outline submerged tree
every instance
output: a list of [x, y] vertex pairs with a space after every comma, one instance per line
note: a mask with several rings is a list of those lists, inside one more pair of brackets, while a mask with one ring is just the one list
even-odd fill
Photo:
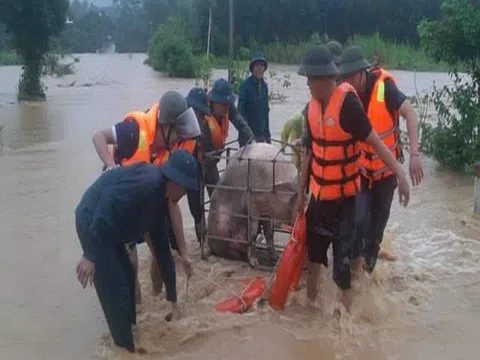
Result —
[[0, 21], [4, 22], [8, 31], [11, 35], [15, 48], [24, 61], [23, 72], [19, 84], [19, 91], [18, 96], [19, 100], [45, 100], [45, 93], [41, 80], [42, 66], [42, 62], [45, 55], [49, 49], [51, 37], [59, 35], [63, 28], [66, 20], [66, 15], [69, 4], [69, 0], [51, 0], [47, 1], [41, 0], [2, 0], [0, 3]]

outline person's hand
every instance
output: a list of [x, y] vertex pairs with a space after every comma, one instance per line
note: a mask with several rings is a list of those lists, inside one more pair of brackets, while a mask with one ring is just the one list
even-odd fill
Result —
[[95, 272], [95, 264], [84, 257], [82, 257], [78, 264], [76, 268], [77, 278], [81, 285], [82, 285], [84, 289], [90, 281], [90, 285], [93, 285]]
[[183, 255], [181, 258], [183, 268], [187, 276], [187, 278], [189, 278], [191, 277], [193, 273], [192, 262], [188, 255]]
[[410, 194], [410, 190], [408, 182], [406, 177], [404, 174], [400, 177], [398, 177], [398, 186], [399, 200], [401, 205], [405, 207], [408, 205], [409, 201]]
[[420, 184], [424, 176], [421, 162], [419, 154], [410, 154], [409, 170], [412, 183], [413, 186], [416, 186]]

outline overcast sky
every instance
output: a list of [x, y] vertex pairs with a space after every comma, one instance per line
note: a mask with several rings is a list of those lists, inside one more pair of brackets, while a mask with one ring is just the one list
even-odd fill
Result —
[[112, 0], [88, 0], [92, 3], [98, 6], [105, 6], [110, 5], [112, 4]]

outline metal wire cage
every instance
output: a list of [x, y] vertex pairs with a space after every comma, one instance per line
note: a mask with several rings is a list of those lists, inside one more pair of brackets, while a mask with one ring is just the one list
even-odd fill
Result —
[[[211, 199], [205, 201], [205, 190], [208, 188], [213, 188], [214, 192], [218, 189], [244, 192], [246, 196], [246, 213], [228, 213], [229, 217], [240, 219], [247, 219], [247, 238], [245, 242], [237, 239], [218, 236], [208, 233], [208, 225], [205, 229], [205, 223], [202, 222], [200, 247], [201, 246], [201, 258], [206, 260], [205, 244], [211, 239], [220, 241], [242, 243], [247, 246], [248, 260], [250, 266], [271, 267], [276, 263], [277, 258], [272, 258], [272, 253], [278, 254], [283, 251], [284, 245], [277, 244], [275, 234], [281, 233], [290, 234], [289, 227], [275, 226], [282, 222], [273, 216], [269, 217], [254, 216], [252, 213], [252, 195], [256, 193], [267, 193], [276, 194], [280, 196], [288, 196], [297, 195], [298, 192], [286, 191], [278, 189], [276, 185], [277, 169], [277, 164], [282, 163], [287, 163], [294, 164], [293, 157], [298, 155], [298, 150], [291, 144], [283, 142], [279, 140], [271, 139], [272, 144], [280, 144], [277, 152], [273, 159], [268, 160], [260, 159], [253, 159], [243, 155], [247, 147], [239, 148], [237, 141], [231, 141], [222, 149], [209, 152], [204, 155], [204, 161], [218, 161], [217, 167], [221, 179], [227, 169], [230, 162], [233, 159], [247, 162], [247, 177], [245, 186], [231, 186], [215, 184], [209, 184], [207, 185], [202, 182], [200, 192], [202, 206], [204, 213], [205, 219], [208, 219], [208, 213], [217, 213], [216, 209], [210, 209]], [[256, 162], [272, 163], [272, 179], [265, 179], [262, 188], [255, 188], [252, 184], [251, 174], [252, 164]], [[268, 249], [267, 245], [262, 242], [266, 239], [259, 234], [252, 237], [252, 220], [262, 221], [270, 223], [274, 246], [274, 251]], [[205, 167], [202, 165], [202, 178], [205, 179]], [[267, 182], [271, 182], [271, 187], [265, 187]], [[297, 176], [299, 176], [299, 171], [297, 168]]]

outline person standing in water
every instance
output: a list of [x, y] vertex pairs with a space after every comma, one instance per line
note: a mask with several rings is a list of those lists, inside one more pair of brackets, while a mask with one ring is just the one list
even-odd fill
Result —
[[238, 108], [241, 114], [249, 126], [252, 130], [257, 142], [271, 142], [271, 137], [269, 125], [269, 98], [268, 87], [264, 79], [264, 74], [268, 66], [266, 59], [261, 52], [256, 52], [253, 56], [249, 68], [252, 75], [243, 82], [240, 88], [238, 103]]
[[307, 296], [310, 303], [314, 303], [318, 291], [317, 287], [322, 264], [328, 267], [327, 251], [331, 243], [333, 248], [333, 279], [339, 289], [340, 300], [348, 310], [351, 303], [351, 284], [350, 255], [354, 244], [356, 201], [357, 195], [360, 191], [360, 144], [363, 140], [374, 147], [381, 158], [399, 179], [399, 192], [401, 203], [406, 207], [409, 199], [409, 187], [404, 171], [384, 144], [372, 127], [355, 90], [351, 85], [344, 83], [337, 85], [338, 70], [333, 61], [331, 54], [326, 46], [319, 46], [308, 50], [297, 74], [307, 77], [307, 83], [311, 93], [310, 100], [304, 111], [305, 120], [304, 151], [299, 188], [299, 199], [298, 212], [305, 211], [306, 189], [310, 194], [310, 201], [306, 210], [308, 258]]
[[[238, 132], [238, 138], [239, 146], [242, 147], [248, 143], [255, 142], [254, 134], [234, 104], [235, 100], [232, 87], [227, 80], [222, 78], [214, 82], [213, 86], [208, 95], [210, 114], [205, 116], [205, 123], [202, 129], [204, 136], [202, 136], [202, 148], [207, 152], [224, 149], [229, 131], [230, 121]], [[219, 175], [217, 167], [218, 159], [205, 159], [205, 185], [216, 185], [219, 180]], [[213, 193], [214, 188], [206, 187], [210, 198]]]
[[[404, 158], [400, 138], [399, 123], [400, 115], [406, 120], [410, 152], [409, 172], [413, 186], [419, 185], [423, 177], [423, 171], [421, 163], [417, 135], [417, 115], [412, 105], [398, 88], [394, 76], [380, 67], [373, 67], [366, 59], [362, 48], [355, 45], [344, 50], [339, 71], [342, 78], [356, 89], [374, 129], [395, 158], [403, 164]], [[379, 156], [375, 148], [367, 143], [362, 143], [361, 150], [362, 190], [357, 199], [357, 223], [356, 244], [353, 254], [355, 268], [359, 269], [363, 261], [364, 269], [369, 273], [373, 272], [378, 258], [385, 228], [389, 218], [392, 201], [398, 182], [394, 172], [389, 168]]]
[[[188, 106], [190, 106], [194, 111], [198, 121], [199, 126], [201, 130], [201, 134], [198, 140], [198, 153], [197, 158], [199, 166], [201, 184], [205, 184], [205, 179], [203, 178], [204, 156], [206, 151], [205, 146], [208, 142], [209, 132], [206, 123], [205, 117], [212, 114], [208, 105], [208, 98], [207, 93], [203, 88], [195, 87], [190, 90], [185, 100]], [[188, 198], [189, 207], [194, 220], [196, 236], [199, 243], [200, 243], [202, 235], [202, 223], [204, 231], [206, 229], [206, 225], [203, 206], [202, 205], [203, 194], [201, 194], [202, 187]], [[206, 175], [212, 177], [210, 173]], [[214, 149], [208, 149], [209, 152]]]
[[[177, 203], [187, 191], [198, 191], [198, 168], [195, 158], [183, 149], [173, 150], [166, 164], [160, 167], [143, 162], [105, 172], [87, 189], [75, 210], [75, 223], [83, 254], [76, 268], [78, 280], [84, 289], [89, 283], [94, 285], [111, 334], [115, 344], [132, 352], [135, 350], [132, 333], [132, 324], [136, 324], [135, 297], [135, 272], [124, 245], [144, 233], [150, 232], [155, 257], [160, 267], [166, 290], [166, 298], [171, 304], [171, 311], [173, 318], [178, 319], [181, 315], [177, 302], [175, 263], [172, 256], [165, 224], [167, 215], [171, 210], [169, 203]], [[192, 267], [183, 236], [176, 239], [183, 267], [188, 278], [192, 275]]]
[[[141, 162], [146, 162], [158, 165], [164, 164], [167, 160], [172, 149], [183, 148], [196, 157], [198, 150], [198, 144], [196, 139], [200, 134], [200, 129], [193, 109], [189, 108], [182, 95], [174, 91], [169, 91], [162, 95], [159, 102], [155, 104], [146, 112], [138, 111], [133, 111], [126, 114], [123, 121], [111, 127], [97, 131], [92, 138], [96, 150], [104, 165], [104, 169], [108, 170], [120, 166], [128, 166]], [[167, 223], [165, 228], [169, 235], [170, 241], [173, 249], [178, 250], [177, 243], [178, 238], [184, 238], [181, 212], [178, 203], [169, 203], [171, 210], [167, 215]], [[154, 294], [159, 294], [163, 286], [159, 272], [158, 265], [152, 257], [150, 272]], [[139, 242], [135, 238], [126, 245], [136, 272], [138, 272], [138, 261], [136, 244], [143, 242], [144, 235]], [[137, 303], [141, 303], [141, 293], [137, 274], [136, 287], [136, 295]], [[147, 236], [147, 242], [153, 254], [152, 245]], [[188, 193], [186, 197], [191, 197], [196, 194]], [[113, 145], [113, 151], [109, 151], [109, 145]]]

